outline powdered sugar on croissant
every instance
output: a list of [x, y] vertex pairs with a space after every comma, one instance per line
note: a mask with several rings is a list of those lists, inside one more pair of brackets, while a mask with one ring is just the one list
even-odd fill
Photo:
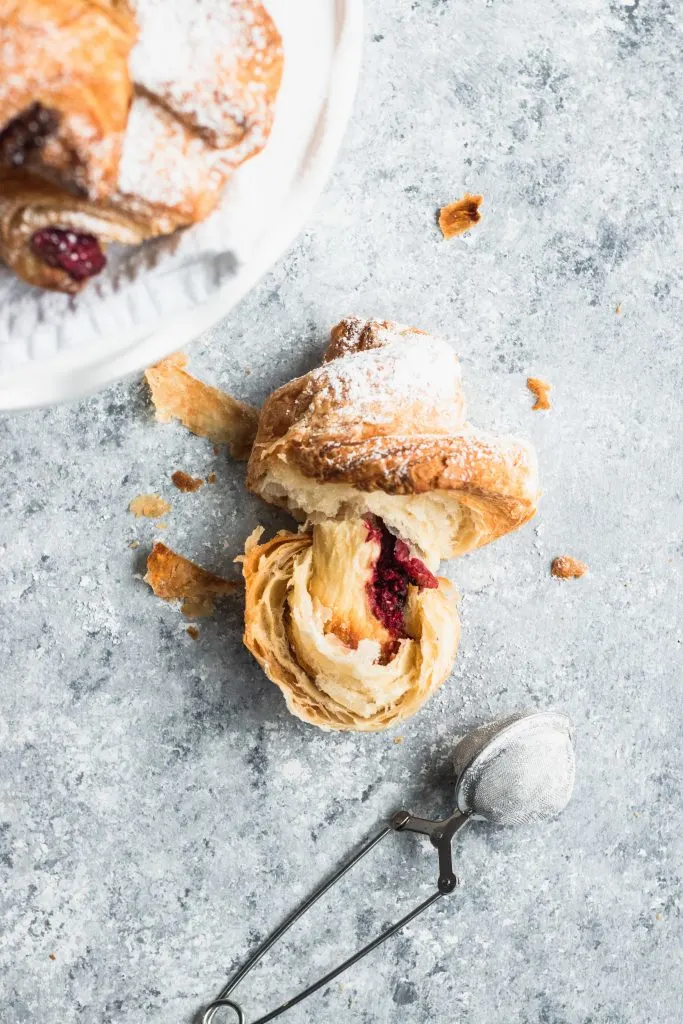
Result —
[[265, 544], [250, 541], [244, 559], [246, 590], [245, 642], [273, 682], [282, 689], [291, 712], [319, 727], [368, 731], [382, 729], [413, 714], [449, 675], [457, 650], [460, 632], [455, 595], [450, 582], [435, 575], [441, 559], [466, 552], [519, 526], [534, 514], [538, 499], [535, 457], [529, 445], [511, 438], [495, 438], [468, 425], [458, 361], [447, 343], [399, 323], [345, 319], [334, 329], [323, 366], [275, 391], [263, 408], [248, 471], [249, 486], [268, 501], [285, 506], [307, 523], [300, 534], [284, 532]]
[[265, 403], [249, 467], [248, 486], [268, 501], [288, 507], [295, 515], [315, 522], [325, 518], [377, 515], [397, 534], [433, 561], [453, 557], [487, 543], [522, 525], [535, 514], [539, 498], [535, 453], [527, 442], [489, 434], [468, 424], [459, 365], [455, 354], [445, 342], [412, 328], [393, 323], [348, 318], [334, 328], [324, 365], [278, 389]]

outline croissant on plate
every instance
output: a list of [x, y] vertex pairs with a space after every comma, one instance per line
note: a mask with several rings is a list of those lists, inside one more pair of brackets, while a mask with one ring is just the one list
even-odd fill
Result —
[[449, 675], [457, 651], [460, 629], [454, 588], [437, 574], [440, 560], [466, 553], [523, 525], [536, 511], [539, 495], [535, 455], [528, 442], [487, 434], [467, 423], [458, 359], [447, 344], [414, 328], [388, 322], [347, 318], [334, 328], [323, 365], [274, 392], [264, 405], [248, 469], [248, 486], [267, 501], [285, 507], [305, 524], [298, 533], [282, 532], [264, 544], [251, 537], [242, 562], [246, 586], [245, 643], [271, 680], [281, 688], [291, 712], [322, 728], [367, 731], [380, 730], [412, 715]]
[[74, 293], [106, 265], [105, 248], [109, 242], [132, 244], [191, 225], [209, 216], [220, 200], [225, 183], [234, 170], [264, 147], [270, 132], [283, 66], [281, 39], [269, 15], [258, 0], [206, 0], [189, 4], [184, 0], [134, 0], [141, 35], [129, 61], [135, 85], [112, 189], [104, 200], [95, 202], [15, 166], [0, 167], [0, 256], [21, 278], [35, 285]]
[[121, 150], [133, 89], [128, 60], [138, 34], [134, 14], [126, 0], [0, 0], [0, 164], [13, 168], [24, 168], [86, 195], [93, 200], [103, 200], [115, 188]]

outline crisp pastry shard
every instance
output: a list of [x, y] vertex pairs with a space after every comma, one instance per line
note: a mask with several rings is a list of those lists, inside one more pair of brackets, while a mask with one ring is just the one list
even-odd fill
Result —
[[464, 197], [444, 207], [440, 211], [438, 223], [444, 238], [449, 239], [464, 233], [476, 225], [482, 219], [478, 209], [483, 201], [483, 196], [466, 193]]
[[329, 729], [380, 730], [413, 714], [449, 674], [457, 651], [460, 629], [453, 585], [436, 575], [440, 560], [465, 553], [522, 525], [535, 513], [539, 495], [534, 452], [526, 442], [484, 434], [467, 423], [458, 361], [448, 344], [412, 328], [388, 322], [349, 318], [334, 328], [323, 366], [275, 391], [264, 405], [248, 469], [248, 486], [266, 500], [286, 507], [307, 524], [300, 534], [282, 533], [264, 543], [250, 538], [243, 564], [246, 587], [245, 642], [273, 682], [283, 690], [290, 710], [306, 721]]
[[147, 572], [144, 579], [152, 589], [155, 595], [167, 601], [181, 600], [181, 611], [188, 619], [208, 616], [213, 613], [215, 601], [232, 593], [240, 587], [238, 582], [225, 579], [204, 569], [160, 542], [155, 542], [147, 561]]
[[216, 444], [228, 443], [231, 454], [238, 459], [247, 459], [251, 450], [258, 422], [258, 411], [226, 393], [195, 378], [186, 371], [187, 357], [180, 351], [147, 369], [145, 376], [150, 389], [158, 421], [164, 423], [176, 418], [194, 434], [210, 439]]

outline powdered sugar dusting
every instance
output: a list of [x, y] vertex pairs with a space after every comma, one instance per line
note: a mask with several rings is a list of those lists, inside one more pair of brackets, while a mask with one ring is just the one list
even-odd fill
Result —
[[443, 408], [450, 411], [449, 421], [456, 414], [459, 421], [464, 421], [464, 401], [461, 389], [460, 363], [450, 346], [440, 339], [413, 331], [400, 324], [387, 324], [377, 328], [377, 347], [355, 352], [352, 348], [353, 339], [337, 344], [336, 351], [344, 353], [310, 373], [308, 389], [320, 400], [331, 403], [336, 408], [350, 408], [356, 416], [362, 416], [363, 406], [372, 405], [374, 420], [379, 406], [386, 406], [394, 419], [400, 403], [419, 404], [426, 408]]
[[274, 45], [273, 30], [258, 0], [134, 0], [140, 27], [140, 40], [130, 59], [134, 81], [160, 100], [189, 124], [201, 131], [213, 145], [223, 148], [236, 144], [244, 134], [267, 121], [266, 78], [280, 54], [279, 47]]
[[191, 133], [175, 118], [157, 103], [143, 95], [138, 95], [134, 102], [125, 139], [119, 175], [119, 192], [133, 212], [144, 204], [161, 205], [172, 209], [180, 215], [194, 220], [203, 214], [201, 204], [209, 202], [222, 185], [224, 176], [219, 172], [220, 154], [199, 137]]

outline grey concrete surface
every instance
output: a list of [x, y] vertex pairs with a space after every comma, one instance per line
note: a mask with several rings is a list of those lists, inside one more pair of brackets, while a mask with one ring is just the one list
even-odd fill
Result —
[[[195, 371], [251, 401], [316, 362], [330, 325], [347, 312], [396, 318], [443, 334], [459, 351], [474, 421], [531, 436], [538, 449], [545, 497], [532, 526], [450, 567], [462, 593], [463, 641], [453, 678], [420, 714], [396, 732], [377, 736], [325, 735], [296, 722], [241, 645], [240, 601], [226, 601], [193, 642], [177, 609], [156, 601], [137, 575], [155, 528], [128, 515], [127, 504], [139, 492], [157, 491], [173, 502], [164, 540], [208, 567], [227, 573], [253, 525], [287, 523], [244, 492], [242, 469], [178, 427], [155, 425], [139, 381], [127, 381], [75, 406], [0, 418], [0, 1018], [4, 1024], [187, 1024], [239, 960], [341, 857], [399, 805], [437, 814], [450, 808], [449, 750], [466, 728], [521, 706], [563, 708], [576, 724], [578, 771], [574, 800], [557, 822], [516, 832], [472, 827], [456, 853], [463, 888], [376, 955], [284, 1020], [381, 1024], [409, 1021], [485, 1024], [677, 1024], [683, 1000], [679, 906], [681, 862], [681, 202], [681, 6], [665, 0], [550, 2], [368, 0], [365, 60], [357, 106], [333, 180], [302, 238], [244, 303], [191, 349]], [[416, 839], [398, 837], [306, 921], [243, 989], [248, 1021], [355, 947], [429, 891], [436, 871], [432, 853]], [[434, 223], [438, 207], [467, 191], [484, 194], [483, 221], [470, 235], [445, 244]], [[590, 575], [564, 584], [549, 578], [549, 560], [564, 552], [586, 560]], [[552, 412], [533, 414], [524, 378], [531, 371], [554, 384]], [[174, 469], [218, 474], [215, 486], [181, 496], [168, 478]]]

